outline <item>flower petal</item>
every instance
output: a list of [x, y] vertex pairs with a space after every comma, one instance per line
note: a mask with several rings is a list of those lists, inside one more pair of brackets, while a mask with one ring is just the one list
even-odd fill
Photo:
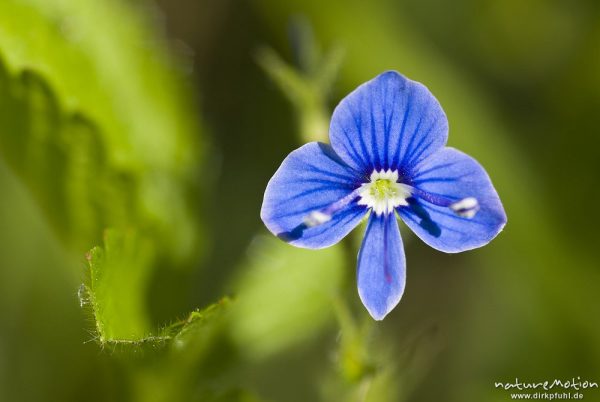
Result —
[[388, 71], [360, 86], [342, 100], [333, 113], [330, 129], [330, 141], [334, 150], [347, 164], [365, 175], [370, 174], [373, 169], [392, 169], [407, 170], [446, 144], [448, 133], [448, 124], [446, 116], [439, 103], [426, 87], [419, 83], [408, 79], [394, 71]]
[[358, 206], [356, 202], [350, 202], [331, 217], [329, 221], [312, 227], [304, 223], [311, 212], [320, 210], [347, 196], [361, 184], [355, 172], [343, 163], [330, 146], [312, 141], [289, 154], [269, 182], [265, 191], [261, 213], [261, 218], [270, 231], [282, 239], [296, 246], [315, 249], [331, 246], [343, 238], [359, 223], [366, 211], [363, 206]]
[[372, 317], [376, 320], [382, 320], [399, 302], [404, 291], [406, 274], [405, 269], [405, 258], [403, 246], [395, 214], [386, 214], [378, 216], [372, 212], [358, 257], [358, 266], [357, 279], [359, 296]]
[[421, 199], [414, 200], [409, 207], [399, 208], [400, 215], [406, 224], [424, 241], [432, 247], [444, 252], [455, 253], [480, 247], [491, 241], [503, 228], [507, 219], [499, 197], [483, 167], [473, 158], [455, 149], [447, 147], [441, 150], [422, 162], [417, 168], [411, 184], [415, 187], [434, 195], [456, 201], [474, 197], [479, 205], [479, 211], [471, 218], [460, 216], [447, 207], [434, 205]]

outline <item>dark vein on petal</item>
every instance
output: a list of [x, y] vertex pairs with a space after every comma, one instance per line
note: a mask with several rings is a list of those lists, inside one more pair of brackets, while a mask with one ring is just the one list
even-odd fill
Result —
[[[350, 138], [348, 133], [344, 127], [340, 125], [340, 126], [345, 137], [347, 141], [345, 142], [350, 145], [349, 146], [352, 151], [353, 157], [354, 159], [358, 161], [362, 168], [366, 163], [361, 156], [354, 146], [352, 141]], [[344, 147], [347, 151], [348, 149], [345, 144]]]
[[425, 151], [431, 147], [436, 140], [434, 137], [431, 141], [430, 141], [424, 146], [421, 149], [416, 155], [412, 157], [408, 163], [409, 167], [419, 162], [421, 157]]
[[[409, 113], [411, 109], [412, 104], [409, 92], [406, 97], [406, 103], [405, 110], [400, 131], [398, 145], [394, 155], [394, 161], [397, 161], [400, 156], [400, 153], [403, 147], [403, 144], [405, 140], [405, 131]], [[412, 142], [412, 136], [406, 149], [407, 151], [409, 146]], [[399, 162], [398, 167], [399, 167], [403, 164]], [[403, 161], [405, 157], [403, 154]], [[419, 123], [420, 125], [420, 120]]]
[[446, 182], [451, 182], [458, 181], [465, 177], [471, 176], [471, 173], [467, 173], [459, 176], [449, 177], [439, 177], [429, 178], [418, 180], [413, 180], [412, 184], [415, 185], [424, 184], [434, 182], [439, 182], [437, 183]]
[[450, 162], [443, 164], [434, 166], [426, 170], [422, 171], [418, 171], [416, 176], [414, 177], [417, 178], [426, 175], [440, 169], [443, 169], [454, 165], [458, 162]]
[[340, 188], [349, 189], [354, 189], [354, 185], [350, 183], [343, 183], [338, 181], [334, 181], [325, 179], [311, 178], [301, 178], [299, 179], [298, 179], [297, 183], [310, 183], [323, 184]]
[[315, 193], [327, 191], [327, 190], [332, 191], [342, 191], [350, 193], [352, 189], [332, 189], [330, 185], [329, 184], [321, 186], [317, 186], [308, 190], [303, 191], [285, 199], [285, 202], [288, 202], [293, 201], [308, 195], [311, 195]]
[[439, 117], [436, 117], [424, 136], [422, 138], [419, 144], [415, 148], [415, 152], [412, 152], [411, 158], [407, 165], [411, 166], [420, 162], [420, 159], [423, 154], [429, 147], [435, 143], [438, 138], [434, 136], [431, 139], [431, 141], [421, 148], [422, 144], [426, 138], [430, 137], [431, 133], [437, 126], [439, 121]]
[[[361, 245], [360, 254], [360, 262], [362, 262], [362, 255], [364, 251], [365, 243], [366, 243], [372, 229], [372, 227], [376, 218], [375, 215], [372, 214], [369, 219], [368, 225], [363, 238], [363, 244]], [[359, 266], [360, 268], [360, 263]]]
[[329, 177], [337, 179], [346, 181], [352, 183], [356, 182], [356, 177], [352, 176], [348, 176], [341, 174], [327, 171], [313, 165], [308, 164], [307, 166], [310, 170], [311, 168], [311, 173], [315, 172], [323, 175]]
[[487, 227], [488, 225], [484, 222], [479, 221], [474, 218], [470, 218], [462, 217], [451, 212], [446, 212], [446, 211], [434, 208], [430, 208], [432, 211], [438, 214], [449, 217], [454, 218], [460, 221], [471, 224]]
[[384, 232], [384, 252], [383, 250], [384, 258], [384, 274], [386, 282], [390, 283], [392, 279], [391, 276], [389, 267], [390, 263], [389, 249], [388, 245], [389, 229], [389, 216], [383, 218]]
[[[418, 142], [413, 151], [407, 148], [405, 156], [403, 160], [403, 165], [405, 162], [407, 166], [412, 166], [416, 160], [417, 161], [423, 151], [427, 149], [435, 140], [434, 138], [424, 147], [421, 150], [415, 158], [415, 155], [422, 146], [425, 141], [429, 138], [429, 136], [437, 123], [437, 118], [428, 129], [421, 137]], [[417, 136], [416, 130], [413, 138]], [[410, 145], [412, 148], [412, 143]], [[405, 159], [408, 157], [408, 160]]]
[[365, 167], [368, 167], [369, 163], [369, 154], [367, 150], [366, 146], [362, 137], [362, 134], [360, 118], [360, 116], [358, 120], [354, 112], [349, 104], [348, 105], [348, 110], [353, 119], [354, 119], [357, 130], [358, 137], [360, 146], [363, 153], [367, 159], [367, 163], [365, 163]]
[[[452, 232], [461, 234], [465, 234], [465, 232], [456, 229], [451, 227], [446, 226], [432, 220], [440, 229], [443, 229]], [[420, 224], [414, 217], [411, 213], [405, 213], [403, 216], [421, 227]], [[426, 232], [427, 230], [423, 228]]]
[[394, 108], [392, 107], [389, 119], [387, 116], [387, 104], [388, 88], [387, 84], [384, 89], [383, 98], [381, 106], [383, 119], [383, 129], [384, 139], [383, 160], [384, 158], [383, 164], [384, 164], [383, 168], [387, 170], [390, 166], [389, 165], [389, 141], [390, 133], [389, 133], [391, 117], [393, 114]]
[[375, 167], [381, 168], [381, 164], [378, 146], [376, 127], [374, 119], [374, 112], [373, 108], [374, 106], [374, 102], [372, 93], [369, 100], [370, 120], [371, 144], [373, 152], [374, 160], [373, 160]]

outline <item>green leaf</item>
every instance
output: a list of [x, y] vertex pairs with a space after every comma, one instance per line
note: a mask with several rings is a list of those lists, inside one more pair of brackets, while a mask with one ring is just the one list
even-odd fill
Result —
[[[198, 393], [203, 401], [214, 392], [209, 386], [210, 382], [198, 377], [199, 367], [203, 367], [212, 355], [213, 349], [217, 349], [226, 332], [226, 314], [229, 310], [230, 301], [227, 297], [201, 310], [193, 311], [185, 318], [153, 331], [145, 308], [147, 296], [148, 272], [146, 265], [152, 262], [154, 255], [151, 241], [134, 231], [122, 232], [115, 230], [107, 230], [103, 247], [96, 247], [87, 254], [88, 270], [86, 281], [80, 288], [79, 295], [82, 307], [90, 313], [94, 328], [94, 338], [103, 349], [118, 352], [117, 356], [134, 357], [120, 360], [130, 369], [125, 372], [134, 400], [157, 402], [190, 400], [190, 390], [199, 387]], [[241, 393], [238, 400], [246, 400]]]
[[153, 249], [148, 240], [131, 231], [124, 235], [114, 230], [108, 230], [105, 235], [104, 247], [95, 247], [86, 256], [88, 264], [88, 280], [82, 287], [80, 294], [81, 305], [90, 305], [93, 314], [98, 340], [101, 344], [127, 342], [140, 342], [144, 339], [151, 339], [150, 326], [145, 309], [145, 293], [147, 289], [149, 271], [147, 267], [153, 259]]
[[0, 153], [31, 190], [62, 239], [77, 249], [88, 248], [98, 242], [105, 227], [142, 227], [161, 243], [162, 254], [183, 261], [198, 252], [198, 220], [195, 214], [196, 173], [202, 150], [195, 136], [199, 131], [194, 104], [186, 89], [189, 78], [177, 67], [155, 22], [151, 20], [148, 5], [136, 7], [123, 1], [5, 0], [0, 3], [0, 126]]
[[107, 230], [105, 234], [104, 247], [94, 247], [86, 256], [88, 267], [86, 282], [81, 286], [79, 293], [81, 305], [90, 310], [95, 327], [95, 339], [103, 346], [141, 347], [145, 345], [160, 346], [171, 343], [176, 350], [183, 349], [189, 354], [191, 345], [205, 345], [197, 340], [197, 336], [204, 336], [203, 329], [210, 320], [219, 314], [230, 301], [225, 299], [200, 311], [194, 311], [184, 320], [177, 321], [157, 331], [153, 331], [145, 309], [149, 274], [148, 265], [154, 260], [154, 250], [150, 241], [134, 231], [124, 233], [114, 230]]
[[322, 250], [306, 250], [291, 246], [272, 236], [258, 236], [250, 247], [248, 262], [240, 269], [242, 273], [233, 286], [238, 291], [236, 305], [232, 307], [231, 316], [232, 337], [241, 350], [252, 358], [263, 358], [307, 339], [316, 334], [328, 321], [333, 315], [332, 301], [339, 290], [344, 277], [344, 255], [341, 245]]
[[340, 68], [343, 57], [343, 53], [340, 48], [334, 48], [322, 57], [314, 41], [308, 24], [296, 24], [298, 55], [299, 61], [302, 65], [297, 68], [285, 62], [271, 48], [263, 47], [257, 53], [257, 61], [274, 83], [278, 85], [281, 91], [290, 101], [294, 107], [297, 116], [299, 127], [299, 133], [303, 142], [318, 141], [327, 141], [329, 125], [329, 118], [330, 112], [327, 102]]
[[0, 119], [3, 129], [0, 133], [0, 153], [27, 184], [53, 226], [64, 240], [76, 247], [86, 245], [99, 237], [104, 227], [111, 225], [127, 225], [138, 220], [134, 206], [134, 175], [110, 166], [106, 148], [96, 125], [80, 114], [67, 114], [61, 109], [55, 94], [44, 79], [34, 72], [26, 70], [13, 77], [5, 68], [0, 61]]

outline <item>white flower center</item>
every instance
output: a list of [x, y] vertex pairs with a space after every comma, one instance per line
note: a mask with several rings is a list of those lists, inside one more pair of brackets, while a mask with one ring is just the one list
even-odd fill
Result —
[[370, 177], [370, 182], [362, 184], [359, 190], [360, 199], [358, 202], [359, 205], [364, 205], [372, 209], [378, 215], [392, 213], [397, 206], [408, 206], [407, 200], [412, 194], [410, 186], [398, 182], [398, 171], [386, 170], [378, 171], [374, 170]]

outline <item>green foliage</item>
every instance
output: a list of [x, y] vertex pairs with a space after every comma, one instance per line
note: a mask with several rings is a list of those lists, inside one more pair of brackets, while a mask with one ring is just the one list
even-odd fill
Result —
[[170, 53], [148, 6], [134, 6], [121, 1], [8, 0], [0, 3], [0, 127], [0, 155], [28, 188], [64, 245], [77, 253], [99, 243], [106, 228], [104, 246], [92, 249], [87, 256], [87, 278], [79, 293], [81, 305], [89, 312], [93, 326], [92, 335], [103, 348], [126, 353], [162, 349], [175, 356], [182, 348], [193, 361], [201, 360], [201, 350], [206, 350], [213, 321], [229, 302], [225, 300], [160, 329], [155, 328], [148, 311], [148, 289], [155, 269], [160, 265], [186, 265], [195, 260], [202, 248], [199, 234], [197, 173], [202, 154], [193, 99], [188, 96], [189, 77], [179, 67]]
[[250, 358], [264, 358], [304, 341], [317, 334], [333, 315], [332, 302], [340, 288], [345, 276], [345, 261], [341, 246], [320, 250], [308, 250], [295, 248], [272, 236], [257, 236], [250, 247], [248, 261], [240, 268], [241, 273], [235, 282], [237, 302], [231, 313], [232, 338]]
[[89, 306], [93, 315], [97, 334], [97, 338], [101, 345], [131, 342], [143, 342], [147, 340], [153, 340], [162, 341], [161, 337], [150, 336], [150, 326], [145, 308], [146, 295], [149, 271], [148, 266], [152, 261], [154, 251], [148, 241], [141, 236], [132, 232], [122, 234], [113, 230], [105, 232], [104, 247], [95, 247], [85, 256], [88, 264], [87, 281], [82, 286], [79, 293], [82, 306]]
[[62, 110], [54, 93], [45, 80], [33, 71], [26, 70], [14, 77], [0, 63], [0, 90], [3, 95], [0, 99], [0, 120], [4, 129], [0, 132], [0, 152], [15, 171], [26, 180], [35, 196], [61, 237], [71, 243], [90, 242], [99, 236], [103, 227], [112, 222], [126, 222], [134, 220], [132, 176], [125, 173], [120, 174], [109, 166], [105, 147], [96, 126], [81, 114], [67, 114]]
[[[322, 401], [377, 402], [504, 399], [491, 388], [492, 380], [519, 376], [594, 376], [600, 356], [597, 292], [598, 272], [592, 246], [597, 237], [591, 212], [597, 191], [593, 134], [598, 100], [598, 16], [592, 0], [579, 5], [508, 1], [473, 8], [471, 2], [441, 2], [437, 0], [375, 1], [260, 0], [246, 3], [157, 1], [166, 9], [169, 29], [195, 52], [201, 87], [189, 82], [190, 65], [170, 53], [160, 14], [144, 0], [0, 0], [0, 16], [0, 308], [0, 400], [190, 402]], [[282, 158], [300, 141], [326, 140], [331, 103], [365, 80], [390, 67], [426, 84], [441, 101], [450, 119], [452, 144], [477, 157], [491, 174], [511, 219], [504, 233], [485, 249], [454, 256], [439, 255], [407, 237], [408, 284], [400, 306], [382, 323], [373, 323], [360, 306], [353, 278], [358, 243], [319, 251], [300, 250], [262, 234], [253, 240], [247, 258], [238, 258], [259, 227], [258, 209], [264, 185]], [[210, 240], [219, 246], [201, 274], [162, 268], [193, 265], [205, 243], [197, 216], [214, 202]], [[190, 89], [200, 89], [216, 140], [211, 169], [202, 169], [205, 147]], [[224, 291], [233, 290], [235, 303], [226, 299], [159, 328], [157, 316], [174, 311], [187, 311]], [[93, 334], [88, 334], [73, 293], [80, 281], [83, 252], [96, 244], [86, 263], [86, 281], [79, 294]], [[220, 173], [219, 187], [203, 193], [197, 184], [209, 182]], [[289, 22], [299, 11], [308, 19], [293, 18], [291, 52], [286, 51]], [[285, 99], [291, 101], [299, 127], [289, 123]], [[255, 65], [256, 59], [280, 91], [273, 91]], [[556, 195], [557, 182], [569, 188], [567, 199]], [[257, 42], [275, 47], [255, 52]], [[315, 36], [330, 50], [322, 53]]]
[[[204, 373], [213, 371], [205, 368], [211, 364], [206, 363], [226, 332], [225, 319], [231, 301], [226, 298], [201, 310], [194, 310], [185, 318], [153, 331], [149, 322], [146, 307], [148, 276], [147, 264], [152, 261], [153, 251], [150, 241], [131, 231], [124, 234], [110, 229], [105, 235], [104, 248], [96, 247], [87, 254], [88, 270], [87, 281], [80, 287], [79, 296], [82, 307], [91, 314], [91, 321], [95, 323], [93, 337], [103, 349], [107, 348], [118, 356], [127, 366], [127, 381], [136, 400], [148, 402], [165, 402], [199, 400], [211, 400], [216, 397], [212, 389], [206, 385], [206, 378], [197, 375], [198, 370]], [[250, 400], [248, 395], [241, 391], [229, 400]], [[189, 391], [198, 387], [197, 399], [190, 399]], [[234, 389], [228, 387], [227, 391], [231, 396]]]
[[101, 346], [120, 346], [133, 349], [148, 345], [154, 347], [172, 343], [175, 350], [185, 349], [189, 354], [191, 345], [204, 345], [206, 342], [198, 342], [198, 335], [212, 318], [220, 313], [229, 302], [225, 299], [201, 311], [194, 311], [184, 320], [177, 321], [153, 333], [146, 309], [147, 290], [149, 275], [148, 265], [152, 263], [155, 252], [150, 241], [134, 231], [123, 233], [113, 230], [107, 230], [105, 234], [104, 247], [95, 247], [86, 256], [88, 267], [86, 282], [79, 289], [80, 304], [92, 314], [92, 320], [95, 324], [94, 337]]
[[290, 65], [280, 58], [278, 54], [271, 49], [266, 47], [261, 48], [257, 53], [257, 60], [261, 66], [286, 97], [292, 102], [298, 119], [300, 137], [303, 142], [318, 141], [327, 142], [330, 112], [328, 105], [329, 98], [342, 63], [343, 55], [341, 48], [337, 47], [323, 54], [319, 48], [312, 34], [312, 30], [309, 23], [303, 20], [296, 20], [293, 26], [293, 39], [297, 66]]
[[[227, 319], [231, 301], [226, 298], [202, 310], [193, 311], [185, 320], [178, 321], [162, 330], [159, 336], [139, 340], [143, 342], [149, 339], [153, 348], [149, 354], [149, 359], [143, 361], [131, 371], [131, 382], [134, 386], [135, 400], [150, 402], [160, 402], [222, 400], [218, 398], [223, 393], [233, 395], [230, 401], [243, 400], [247, 396], [234, 384], [230, 384], [227, 370], [220, 369], [223, 365], [227, 366], [227, 354], [231, 352], [222, 344], [227, 335]], [[156, 345], [165, 346], [160, 354], [156, 353]], [[215, 382], [220, 385], [217, 389], [213, 386]], [[152, 338], [159, 338], [157, 342]]]
[[0, 153], [31, 189], [61, 237], [76, 249], [87, 248], [98, 242], [105, 227], [143, 227], [162, 243], [162, 254], [181, 260], [197, 254], [198, 234], [196, 211], [192, 209], [189, 200], [197, 190], [193, 182], [199, 159], [200, 148], [194, 136], [198, 131], [190, 101], [184, 92], [185, 76], [171, 62], [162, 39], [150, 33], [155, 26], [133, 7], [119, 1], [7, 0], [0, 3], [0, 123]]

